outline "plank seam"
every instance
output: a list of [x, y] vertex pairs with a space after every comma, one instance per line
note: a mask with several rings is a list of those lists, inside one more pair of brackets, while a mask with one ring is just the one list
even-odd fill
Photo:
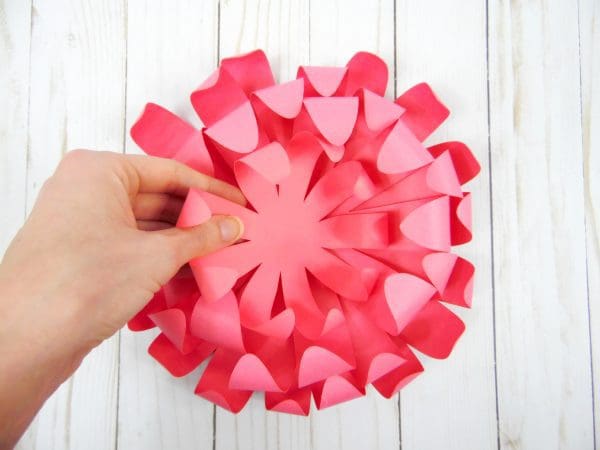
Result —
[[[127, 116], [128, 84], [127, 80], [128, 72], [128, 0], [124, 0], [124, 18], [124, 65], [123, 69], [124, 77], [123, 102], [123, 130], [122, 134], [123, 138], [122, 145], [122, 154], [126, 154], [127, 124]], [[121, 350], [121, 330], [118, 331], [117, 338], [118, 342], [117, 349], [117, 372], [116, 405], [115, 428], [114, 449], [117, 450], [119, 446], [119, 429], [120, 399], [120, 384], [121, 378], [120, 374]]]
[[580, 0], [577, 0], [577, 15], [578, 37], [579, 76], [580, 124], [581, 129], [582, 161], [583, 199], [584, 204], [583, 213], [585, 249], [586, 288], [587, 311], [588, 321], [589, 357], [590, 362], [592, 415], [593, 448], [596, 450], [597, 446], [596, 437], [596, 422], [595, 399], [595, 389], [594, 370], [593, 353], [592, 330], [591, 317], [590, 294], [589, 271], [589, 259], [587, 243], [588, 229], [586, 210], [586, 204], [585, 185], [586, 181], [585, 158], [585, 148], [584, 150], [585, 141], [583, 121], [583, 93], [582, 70], [581, 35]]
[[492, 300], [492, 325], [493, 343], [494, 365], [495, 415], [496, 413], [496, 439], [497, 449], [500, 450], [501, 446], [500, 437], [500, 422], [499, 407], [498, 384], [497, 355], [496, 315], [495, 280], [495, 263], [494, 240], [493, 211], [493, 193], [492, 170], [491, 137], [491, 117], [490, 94], [490, 56], [489, 43], [490, 39], [489, 14], [489, 0], [486, 0], [485, 5], [486, 48], [486, 86], [487, 108], [487, 119], [488, 137], [487, 141], [488, 151], [488, 176], [490, 227], [491, 274]]

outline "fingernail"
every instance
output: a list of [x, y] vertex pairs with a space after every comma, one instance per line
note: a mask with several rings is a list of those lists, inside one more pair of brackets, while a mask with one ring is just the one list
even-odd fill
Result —
[[231, 216], [223, 219], [219, 222], [219, 228], [222, 241], [226, 242], [230, 242], [235, 240], [242, 234], [243, 226], [241, 220], [236, 217]]

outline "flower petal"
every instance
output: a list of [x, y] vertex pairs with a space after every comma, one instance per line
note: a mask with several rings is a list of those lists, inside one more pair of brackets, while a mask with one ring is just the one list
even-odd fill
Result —
[[270, 372], [261, 360], [255, 354], [247, 353], [240, 358], [233, 369], [229, 382], [230, 389], [245, 390], [254, 390], [274, 392], [281, 392], [282, 390], [277, 384]]
[[190, 323], [191, 332], [194, 336], [223, 348], [236, 351], [243, 353], [245, 351], [242, 337], [238, 306], [237, 301], [234, 294], [230, 292], [217, 301], [209, 302], [201, 298], [196, 304], [193, 311]]
[[377, 132], [381, 131], [391, 125], [397, 120], [398, 120], [405, 110], [399, 105], [385, 98], [374, 93], [367, 89], [363, 89], [363, 102], [365, 121], [370, 130]]
[[480, 171], [480, 166], [472, 153], [464, 143], [460, 142], [446, 142], [428, 148], [429, 152], [436, 158], [446, 151], [449, 152], [451, 158], [459, 181], [461, 185], [466, 183], [475, 177]]
[[450, 251], [450, 228], [449, 224], [450, 216], [450, 207], [448, 197], [441, 197], [428, 202], [412, 211], [400, 224], [400, 231], [407, 237], [416, 243], [422, 246], [433, 250], [444, 251]]
[[229, 73], [232, 77], [247, 95], [256, 91], [275, 84], [275, 81], [267, 58], [262, 50], [256, 50], [239, 56], [223, 59], [221, 62], [221, 69]]
[[380, 171], [387, 174], [401, 173], [416, 169], [432, 161], [433, 157], [412, 133], [400, 119], [391, 130], [381, 146], [377, 159], [377, 166]]
[[355, 95], [358, 90], [362, 88], [368, 89], [376, 94], [383, 96], [385, 93], [388, 77], [388, 72], [386, 63], [376, 55], [366, 52], [357, 52], [350, 60], [347, 65], [348, 72], [343, 89], [343, 95]]
[[301, 110], [304, 90], [304, 84], [302, 80], [294, 80], [289, 82], [268, 87], [254, 92], [254, 95], [260, 99], [266, 106], [279, 115], [284, 118], [291, 119], [297, 116]]
[[328, 97], [332, 96], [338, 89], [348, 69], [344, 67], [301, 66], [298, 71], [297, 79], [305, 79], [305, 89], [307, 97], [317, 96]]
[[303, 387], [313, 383], [327, 378], [333, 375], [337, 375], [352, 369], [353, 367], [337, 355], [326, 349], [318, 346], [311, 346], [305, 350], [300, 360], [298, 376], [298, 383], [299, 387]]
[[214, 172], [213, 164], [209, 154], [201, 132], [169, 111], [153, 103], [148, 103], [143, 112], [131, 129], [130, 133], [133, 140], [149, 155], [177, 160], [200, 172], [210, 175]]
[[230, 375], [240, 357], [238, 354], [219, 349], [217, 350], [204, 371], [195, 390], [195, 393], [224, 408], [233, 412], [239, 412], [246, 404], [250, 398], [252, 391], [246, 390], [229, 389], [229, 381]]
[[352, 133], [354, 125], [356, 122], [358, 111], [358, 98], [354, 97], [336, 97], [330, 98], [312, 97], [304, 99], [304, 105], [316, 127], [329, 142], [335, 145], [341, 146], [347, 141]]
[[319, 383], [313, 389], [316, 405], [319, 410], [366, 395], [365, 394], [364, 386], [357, 386], [355, 382], [349, 374], [342, 374], [340, 375], [334, 375]]
[[428, 84], [421, 83], [414, 86], [396, 99], [396, 103], [405, 108], [406, 112], [402, 115], [401, 120], [414, 134], [419, 141], [423, 141], [427, 137], [444, 122], [449, 115], [449, 111], [437, 98]]
[[430, 301], [419, 313], [409, 325], [405, 327], [400, 336], [410, 345], [422, 352], [434, 358], [443, 359], [449, 355], [458, 339], [462, 334], [465, 329], [464, 324], [461, 319], [437, 301]]
[[206, 342], [198, 343], [193, 351], [185, 355], [179, 351], [165, 335], [161, 333], [152, 343], [147, 351], [153, 357], [175, 377], [180, 377], [188, 374], [201, 364], [215, 349], [215, 345]]
[[258, 144], [258, 128], [255, 115], [249, 100], [245, 102], [216, 122], [204, 131], [205, 135], [209, 137], [227, 149], [231, 150], [238, 153], [247, 153], [255, 149]]

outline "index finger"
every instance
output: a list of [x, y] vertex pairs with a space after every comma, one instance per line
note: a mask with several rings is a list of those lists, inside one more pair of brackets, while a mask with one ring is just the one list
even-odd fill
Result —
[[126, 155], [126, 160], [134, 170], [137, 176], [139, 193], [166, 193], [181, 196], [185, 196], [190, 188], [206, 191], [245, 206], [246, 200], [241, 191], [235, 187], [225, 182], [196, 171], [185, 165], [176, 161], [157, 157], [137, 155]]

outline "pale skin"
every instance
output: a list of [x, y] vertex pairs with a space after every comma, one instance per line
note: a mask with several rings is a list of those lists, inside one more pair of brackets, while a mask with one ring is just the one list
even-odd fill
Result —
[[12, 448], [45, 401], [76, 369], [87, 354], [96, 346], [115, 333], [150, 300], [154, 293], [190, 260], [217, 250], [235, 242], [244, 231], [240, 219], [229, 216], [214, 216], [208, 221], [193, 228], [181, 229], [174, 226], [188, 188], [204, 190], [242, 204], [246, 201], [238, 189], [175, 162], [159, 158], [77, 150], [68, 154], [42, 189], [30, 216], [7, 250], [0, 265], [0, 396], [0, 449]]

